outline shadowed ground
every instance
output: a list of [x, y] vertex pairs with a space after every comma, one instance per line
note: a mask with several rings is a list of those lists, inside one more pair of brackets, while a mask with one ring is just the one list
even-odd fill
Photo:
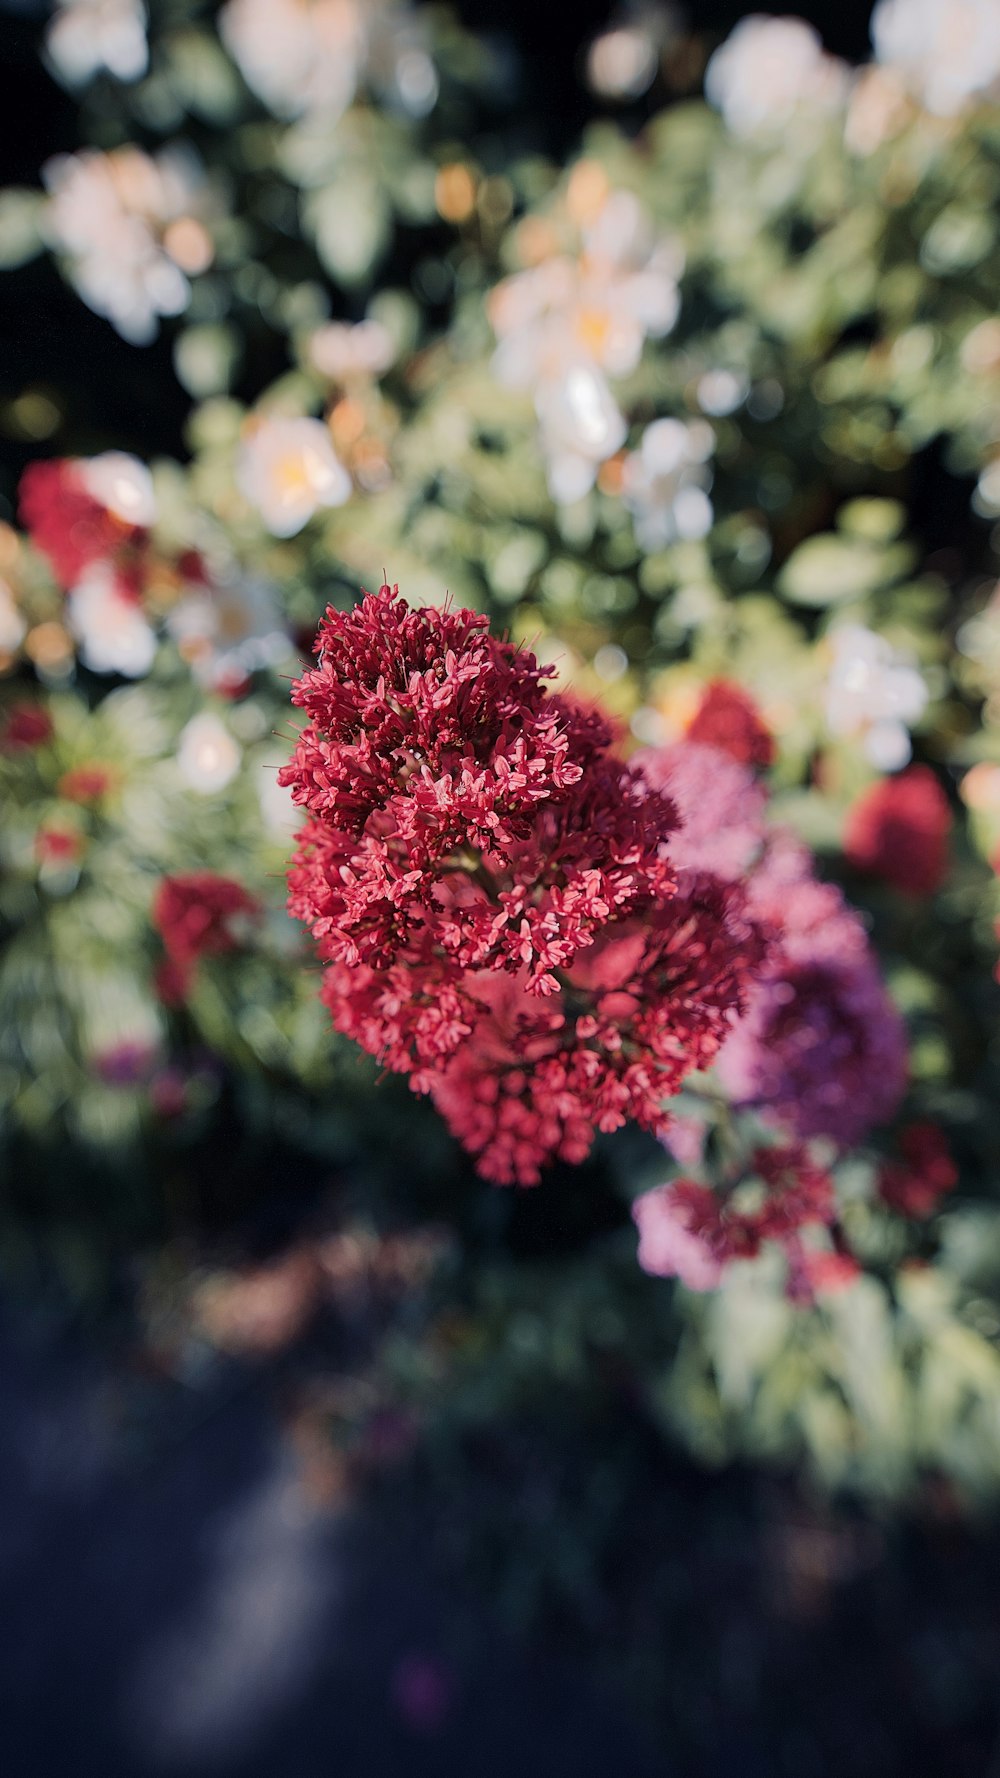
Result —
[[81, 1358], [65, 1340], [17, 1325], [8, 1316], [0, 1332], [0, 1637], [0, 1742], [3, 1770], [14, 1778], [144, 1778], [177, 1773], [257, 1778], [444, 1774], [643, 1778], [664, 1772], [613, 1709], [600, 1701], [583, 1669], [509, 1645], [479, 1605], [430, 1572], [418, 1544], [366, 1522], [364, 1516], [310, 1505], [295, 1457], [255, 1381], [203, 1386], [188, 1425], [157, 1438], [122, 1430], [114, 1374], [95, 1358]]

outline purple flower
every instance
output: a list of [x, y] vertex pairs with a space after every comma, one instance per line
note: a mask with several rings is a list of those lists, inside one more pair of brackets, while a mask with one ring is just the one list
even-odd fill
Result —
[[888, 1120], [897, 1108], [906, 1086], [907, 1056], [904, 1024], [887, 994], [861, 918], [846, 905], [838, 888], [815, 880], [808, 853], [787, 835], [775, 834], [767, 856], [749, 886], [752, 912], [775, 932], [776, 941], [761, 976], [750, 991], [748, 1009], [719, 1053], [718, 1072], [725, 1088], [738, 1105], [752, 1107], [801, 1137], [828, 1136], [845, 1148], [858, 1144], [873, 1127]]

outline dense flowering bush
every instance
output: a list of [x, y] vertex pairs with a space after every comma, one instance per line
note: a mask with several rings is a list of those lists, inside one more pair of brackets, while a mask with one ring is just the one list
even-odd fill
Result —
[[[989, 6], [945, 0], [879, 0], [870, 63], [849, 69], [802, 20], [748, 16], [721, 45], [648, 8], [612, 19], [584, 59], [597, 114], [578, 144], [537, 136], [510, 57], [434, 8], [232, 0], [214, 17], [184, 0], [165, 12], [128, 0], [60, 0], [43, 52], [79, 107], [80, 147], [41, 166], [36, 186], [0, 193], [0, 258], [33, 312], [62, 276], [87, 306], [123, 390], [142, 366], [142, 436], [102, 412], [101, 366], [63, 390], [33, 372], [0, 417], [17, 463], [0, 487], [0, 1138], [11, 1155], [78, 1149], [162, 1211], [157, 1156], [182, 1176], [238, 1123], [255, 1155], [286, 1142], [291, 1176], [333, 1156], [385, 1214], [419, 1227], [429, 1202], [452, 1228], [448, 1279], [413, 1319], [405, 1383], [387, 1354], [359, 1394], [422, 1422], [477, 1391], [563, 1389], [568, 1364], [598, 1396], [613, 1375], [665, 1431], [709, 1456], [806, 1453], [828, 1479], [896, 1489], [929, 1466], [988, 1487], [998, 1474], [997, 954], [1000, 836], [1000, 245], [993, 220], [1000, 50]], [[543, 1302], [519, 1220], [548, 1203]], [[491, 1194], [486, 1180], [540, 1184], [533, 1196]], [[405, 590], [357, 597], [378, 571]]]

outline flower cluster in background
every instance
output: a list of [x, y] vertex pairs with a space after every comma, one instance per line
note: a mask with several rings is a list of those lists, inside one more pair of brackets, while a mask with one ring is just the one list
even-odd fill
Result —
[[[719, 44], [652, 5], [609, 18], [583, 68], [600, 116], [561, 161], [497, 127], [519, 104], [505, 56], [438, 10], [340, 0], [228, 0], [215, 21], [182, 3], [168, 18], [121, 0], [63, 0], [44, 33], [47, 64], [79, 99], [82, 144], [0, 199], [3, 276], [63, 275], [115, 346], [187, 409], [183, 446], [125, 438], [73, 394], [25, 384], [0, 415], [25, 459], [0, 522], [0, 1072], [7, 1148], [62, 1141], [160, 1191], [152, 1151], [182, 1172], [229, 1117], [373, 1178], [408, 1228], [446, 1203], [470, 1348], [518, 1378], [517, 1303], [531, 1285], [516, 1245], [483, 1259], [490, 1192], [480, 1179], [577, 1194], [539, 1318], [538, 1354], [570, 1342], [597, 1371], [602, 1335], [654, 1422], [702, 1452], [803, 1453], [830, 1479], [895, 1488], [929, 1465], [979, 1487], [996, 1477], [1000, 1224], [995, 1203], [1000, 842], [1000, 240], [993, 219], [1000, 42], [987, 0], [878, 0], [868, 64], [848, 68], [801, 19], [748, 16]], [[466, 1371], [426, 1303], [410, 1379], [460, 1395]], [[875, 1407], [862, 1353], [879, 1353], [885, 1409]]]

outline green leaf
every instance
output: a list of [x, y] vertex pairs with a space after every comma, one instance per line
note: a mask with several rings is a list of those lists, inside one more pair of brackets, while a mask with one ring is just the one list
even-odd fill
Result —
[[13, 269], [27, 262], [40, 252], [44, 244], [41, 231], [41, 222], [46, 200], [42, 193], [22, 188], [12, 188], [0, 192], [0, 268]]
[[386, 198], [374, 176], [353, 166], [350, 178], [329, 185], [307, 196], [303, 201], [304, 218], [315, 239], [317, 249], [328, 271], [338, 282], [349, 287], [365, 283], [389, 240], [391, 219]]
[[819, 608], [842, 604], [865, 596], [896, 581], [912, 563], [912, 551], [906, 543], [880, 548], [861, 538], [824, 534], [806, 540], [794, 553], [778, 576], [777, 585], [782, 595], [794, 604]]

